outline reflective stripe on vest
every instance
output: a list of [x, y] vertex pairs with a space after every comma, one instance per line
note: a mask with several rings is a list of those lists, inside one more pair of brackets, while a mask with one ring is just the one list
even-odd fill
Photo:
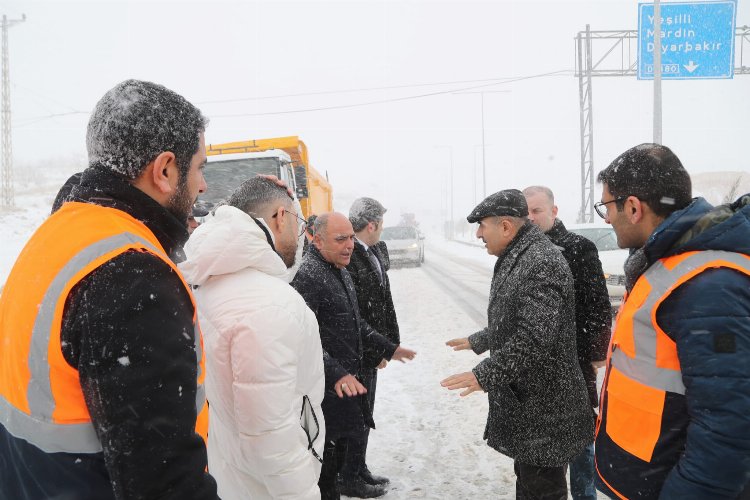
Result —
[[[0, 421], [9, 433], [25, 440], [46, 452], [93, 453], [103, 451], [95, 432], [86, 408], [80, 409], [87, 417], [84, 422], [59, 422], [53, 417], [57, 405], [53, 392], [51, 376], [52, 369], [48, 357], [53, 332], [61, 318], [62, 312], [58, 309], [66, 297], [60, 297], [71, 289], [84, 275], [101, 265], [100, 259], [109, 260], [131, 249], [145, 250], [157, 256], [173, 268], [185, 286], [195, 310], [195, 302], [189, 288], [178, 271], [161, 247], [136, 234], [123, 232], [93, 242], [71, 257], [49, 283], [38, 306], [34, 320], [28, 348], [27, 364], [30, 375], [26, 389], [28, 412], [16, 407], [0, 392]], [[193, 318], [195, 347], [198, 364], [198, 383], [196, 397], [196, 408], [199, 416], [206, 411], [205, 405], [202, 341], [196, 313]], [[121, 212], [119, 216], [140, 225], [137, 230], [148, 231], [141, 223]], [[88, 205], [87, 211], [112, 210]], [[205, 428], [195, 429], [206, 439]], [[203, 420], [200, 426], [205, 427], [205, 414]]]
[[730, 268], [750, 276], [750, 258], [742, 254], [722, 251], [690, 252], [659, 260], [649, 267], [636, 283], [620, 311], [613, 335], [606, 384], [606, 403], [602, 408], [606, 423], [606, 433], [616, 444], [628, 453], [646, 462], [650, 462], [656, 445], [661, 437], [663, 412], [667, 392], [681, 395], [685, 392], [676, 345], [657, 323], [656, 315], [660, 305], [674, 290], [705, 270], [713, 268]]

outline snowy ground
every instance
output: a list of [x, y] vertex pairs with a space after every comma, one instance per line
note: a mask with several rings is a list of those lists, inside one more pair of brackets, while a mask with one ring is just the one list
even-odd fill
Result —
[[[487, 412], [487, 396], [476, 393], [464, 398], [439, 386], [440, 380], [452, 374], [469, 370], [481, 359], [469, 351], [454, 352], [444, 344], [446, 340], [469, 335], [486, 325], [487, 296], [494, 262], [482, 246], [440, 241], [427, 237], [426, 263], [421, 267], [394, 267], [389, 274], [404, 345], [418, 351], [415, 361], [405, 364], [394, 362], [380, 373], [375, 414], [377, 428], [371, 435], [367, 462], [374, 473], [388, 476], [393, 480], [385, 500], [419, 498], [442, 499], [514, 499], [515, 477], [512, 470], [512, 461], [486, 446], [482, 438]], [[0, 289], [27, 239], [48, 214], [57, 189], [67, 177], [66, 173], [16, 192], [16, 210], [0, 211], [0, 224], [4, 231], [3, 243], [0, 247]]]
[[377, 429], [371, 433], [368, 460], [372, 472], [390, 477], [393, 483], [385, 499], [410, 498], [456, 499], [461, 498], [514, 498], [515, 477], [512, 471], [512, 461], [486, 446], [482, 438], [487, 412], [487, 397], [476, 393], [464, 398], [441, 387], [438, 382], [449, 375], [470, 370], [480, 358], [468, 351], [454, 352], [444, 344], [447, 339], [466, 336], [481, 328], [482, 319], [468, 314], [452, 300], [450, 295], [427, 269], [436, 265], [427, 262], [423, 268], [394, 269], [389, 273], [402, 336], [402, 344], [418, 351], [418, 357], [409, 364], [392, 363], [380, 372], [375, 415]]

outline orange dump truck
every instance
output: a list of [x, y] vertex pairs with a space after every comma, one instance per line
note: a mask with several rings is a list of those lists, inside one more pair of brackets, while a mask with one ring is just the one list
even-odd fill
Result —
[[333, 210], [332, 186], [325, 177], [312, 167], [309, 161], [307, 146], [296, 136], [250, 140], [227, 143], [207, 145], [208, 162], [204, 172], [209, 191], [200, 196], [199, 203], [212, 206], [227, 198], [242, 182], [259, 174], [271, 174], [286, 182], [292, 189], [300, 204], [305, 218]]

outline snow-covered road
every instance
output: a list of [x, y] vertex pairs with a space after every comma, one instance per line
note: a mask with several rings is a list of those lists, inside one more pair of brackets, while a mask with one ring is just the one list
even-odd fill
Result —
[[[461, 285], [452, 281], [454, 272], [469, 274], [469, 267], [446, 267], [446, 252], [428, 248], [427, 261], [422, 268], [396, 268], [389, 272], [402, 338], [403, 345], [416, 349], [419, 355], [413, 362], [405, 364], [394, 362], [380, 372], [375, 412], [376, 430], [372, 432], [368, 452], [368, 464], [374, 473], [392, 478], [392, 485], [386, 499], [409, 498], [456, 499], [499, 498], [514, 498], [515, 477], [512, 471], [512, 461], [486, 446], [482, 438], [487, 411], [487, 397], [476, 393], [464, 398], [441, 387], [439, 381], [451, 374], [470, 370], [481, 359], [469, 351], [454, 352], [444, 344], [446, 340], [474, 333], [485, 322], [488, 281], [484, 289], [484, 303], [480, 303], [480, 291], [474, 294], [475, 308], [482, 316], [469, 313], [471, 294], [466, 287], [482, 278], [477, 271]], [[460, 295], [462, 302], [455, 300], [456, 293]]]

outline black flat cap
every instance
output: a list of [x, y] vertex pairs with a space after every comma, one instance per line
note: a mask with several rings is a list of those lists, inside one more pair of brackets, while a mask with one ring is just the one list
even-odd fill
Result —
[[478, 222], [484, 218], [491, 216], [502, 216], [523, 217], [528, 216], [528, 208], [525, 197], [521, 191], [516, 189], [506, 189], [488, 196], [473, 209], [467, 218], [468, 223], [473, 223]]

